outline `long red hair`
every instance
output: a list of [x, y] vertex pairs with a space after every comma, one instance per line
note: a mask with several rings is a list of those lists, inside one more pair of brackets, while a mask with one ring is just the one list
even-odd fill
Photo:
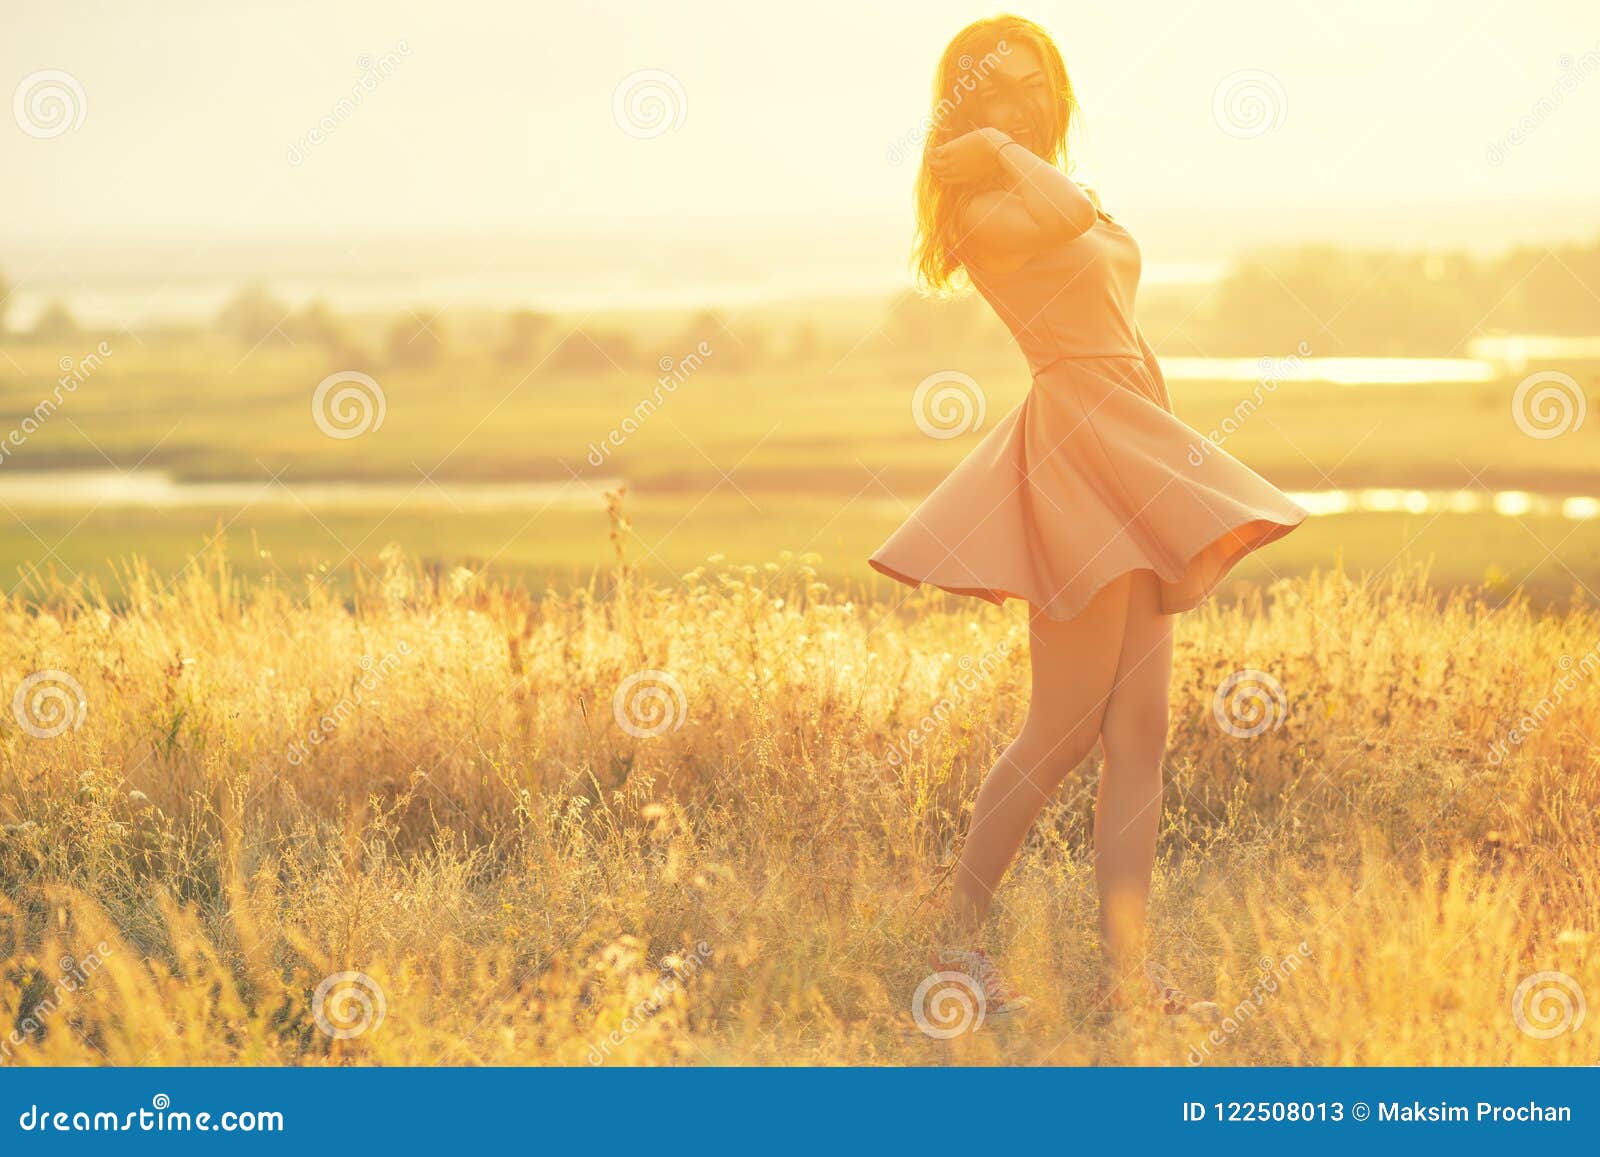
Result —
[[1043, 158], [1065, 169], [1067, 158], [1067, 137], [1077, 118], [1077, 105], [1061, 53], [1044, 29], [1030, 20], [1012, 15], [1001, 15], [973, 22], [958, 33], [943, 52], [934, 82], [933, 105], [915, 190], [917, 233], [913, 260], [919, 284], [932, 291], [947, 291], [954, 285], [962, 264], [955, 251], [955, 224], [974, 189], [953, 189], [935, 179], [928, 164], [932, 149], [982, 126], [976, 118], [974, 95], [979, 81], [1018, 44], [1031, 44], [1042, 61], [1051, 93], [1051, 115], [1042, 132], [1037, 150]]

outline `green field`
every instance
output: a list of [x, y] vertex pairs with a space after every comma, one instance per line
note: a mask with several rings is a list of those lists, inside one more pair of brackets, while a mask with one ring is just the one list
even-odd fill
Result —
[[[0, 530], [0, 558], [6, 559], [7, 588], [28, 589], [27, 576], [79, 577], [114, 593], [124, 585], [118, 561], [138, 555], [169, 576], [205, 547], [225, 551], [235, 571], [247, 575], [272, 574], [290, 590], [312, 581], [345, 589], [356, 570], [378, 573], [380, 551], [391, 542], [442, 570], [465, 564], [563, 589], [587, 583], [616, 559], [603, 508], [588, 512], [475, 513], [442, 517], [376, 512], [312, 518], [283, 509], [234, 517], [234, 512], [117, 510], [93, 513], [28, 512], [24, 526], [13, 513]], [[1600, 590], [1600, 522], [1481, 514], [1363, 514], [1313, 518], [1297, 532], [1241, 564], [1234, 574], [1240, 584], [1269, 581], [1342, 564], [1349, 574], [1377, 574], [1412, 561], [1431, 562], [1430, 575], [1439, 586], [1488, 584], [1506, 592], [1520, 586], [1541, 602], [1559, 601], [1585, 586]], [[674, 496], [629, 502], [626, 558], [654, 578], [671, 580], [715, 557], [759, 567], [790, 555], [815, 554], [818, 573], [833, 585], [899, 597], [903, 589], [871, 573], [863, 560], [898, 523], [892, 502], [859, 500], [852, 503], [759, 496], [759, 511], [738, 495], [715, 495], [699, 503]]]
[[[819, 569], [834, 584], [874, 584], [863, 558], [980, 437], [928, 438], [911, 417], [913, 387], [934, 371], [960, 368], [983, 387], [989, 428], [1024, 395], [1028, 376], [1017, 355], [991, 340], [933, 354], [872, 336], [789, 356], [741, 354], [729, 329], [717, 356], [662, 395], [653, 356], [639, 364], [574, 366], [557, 346], [514, 362], [460, 339], [428, 365], [366, 365], [386, 399], [382, 427], [348, 440], [325, 436], [311, 417], [314, 386], [342, 365], [314, 347], [264, 343], [254, 348], [213, 334], [106, 338], [111, 354], [37, 424], [21, 425], [53, 391], [61, 357], [81, 358], [99, 338], [0, 347], [0, 414], [25, 435], [0, 462], [0, 481], [51, 470], [164, 471], [179, 480], [237, 480], [261, 484], [389, 480], [429, 497], [441, 486], [498, 481], [626, 481], [629, 560], [663, 578], [683, 573], [714, 555], [758, 566], [789, 552], [819, 554]], [[439, 566], [480, 565], [539, 584], [580, 585], [615, 557], [604, 505], [453, 510], [448, 500], [305, 509], [291, 503], [250, 507], [59, 507], [0, 490], [0, 569], [10, 588], [36, 570], [118, 586], [113, 560], [138, 555], [168, 575], [221, 534], [236, 568], [299, 585], [309, 576], [340, 584], [392, 542]], [[1286, 384], [1266, 394], [1226, 448], [1285, 489], [1396, 487], [1600, 494], [1600, 421], [1547, 441], [1526, 436], [1511, 418], [1512, 379], [1474, 385], [1351, 387]], [[1355, 573], [1431, 557], [1436, 582], [1524, 584], [1541, 599], [1563, 598], [1579, 583], [1600, 587], [1600, 522], [1529, 516], [1365, 513], [1322, 517], [1239, 569], [1241, 582], [1297, 574], [1338, 561]], [[1255, 387], [1247, 383], [1172, 383], [1178, 414], [1201, 431], [1216, 428]], [[663, 402], [596, 465], [590, 453], [653, 393]], [[650, 340], [677, 357], [691, 347], [664, 322]]]

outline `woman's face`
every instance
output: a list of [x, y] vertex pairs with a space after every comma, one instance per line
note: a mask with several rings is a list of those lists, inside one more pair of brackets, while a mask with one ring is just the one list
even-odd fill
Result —
[[981, 73], [976, 82], [976, 116], [980, 127], [995, 127], [1036, 153], [1048, 146], [1053, 110], [1054, 96], [1043, 61], [1034, 45], [1025, 41], [995, 49], [973, 68]]

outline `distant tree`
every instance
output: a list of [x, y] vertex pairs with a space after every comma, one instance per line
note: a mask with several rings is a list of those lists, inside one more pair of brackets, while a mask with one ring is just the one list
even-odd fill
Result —
[[914, 290], [906, 290], [893, 298], [879, 327], [881, 338], [871, 334], [859, 349], [883, 348], [898, 351], [916, 351], [919, 355], [936, 354], [947, 357], [961, 358], [978, 342], [988, 340], [984, 331], [994, 323], [982, 302], [974, 293], [945, 298], [931, 297]]
[[[1211, 296], [1215, 311], [1203, 344], [1210, 351], [1227, 355], [1285, 356], [1305, 342], [1315, 354], [1361, 354], [1377, 350], [1346, 347], [1324, 329], [1319, 317], [1332, 317], [1356, 298], [1363, 287], [1359, 271], [1352, 269], [1346, 253], [1335, 248], [1307, 248], [1295, 251], [1253, 255], [1236, 263]], [[1318, 313], [1319, 303], [1331, 293], [1344, 296]]]
[[345, 348], [349, 343], [347, 327], [325, 302], [318, 300], [312, 302], [296, 313], [288, 317], [278, 328], [293, 342], [333, 350]]
[[1525, 332], [1572, 333], [1593, 333], [1600, 310], [1596, 305], [1593, 286], [1596, 248], [1584, 249], [1564, 246], [1551, 251], [1537, 250], [1526, 257], [1516, 253], [1498, 280], [1505, 288], [1508, 319], [1516, 329]]
[[358, 366], [371, 361], [370, 355], [352, 333], [352, 327], [325, 302], [317, 299], [285, 320], [277, 330], [297, 346], [318, 350], [326, 354], [331, 361], [342, 366]]
[[387, 342], [388, 358], [391, 365], [410, 367], [424, 367], [434, 365], [446, 348], [446, 335], [442, 318], [432, 315], [430, 311], [415, 311], [396, 321], [389, 331]]
[[530, 363], [536, 359], [554, 323], [549, 315], [531, 310], [517, 310], [507, 315], [505, 327], [505, 337], [496, 354], [500, 361], [509, 365], [521, 365]]
[[807, 320], [795, 327], [789, 338], [788, 359], [796, 363], [809, 363], [817, 360], [823, 355], [823, 344], [820, 331], [815, 321]]
[[714, 352], [708, 360], [722, 370], [741, 370], [747, 368], [761, 356], [766, 340], [766, 334], [748, 320], [732, 327], [721, 312], [706, 310], [695, 315], [677, 338], [678, 348], [669, 352], [669, 357], [680, 358], [695, 350], [703, 343]]
[[44, 342], [56, 342], [68, 340], [77, 337], [81, 331], [77, 322], [63, 302], [57, 300], [49, 303], [35, 321], [31, 333], [32, 340]]
[[273, 341], [286, 343], [290, 340], [280, 327], [287, 319], [290, 310], [284, 303], [270, 295], [264, 286], [257, 284], [245, 287], [232, 298], [219, 313], [216, 320], [216, 328], [221, 332], [253, 346], [264, 341]]
[[582, 373], [600, 373], [610, 370], [628, 370], [637, 365], [638, 359], [632, 343], [626, 336], [602, 331], [590, 331], [580, 328], [572, 331], [565, 337], [552, 355], [550, 361], [553, 368]]

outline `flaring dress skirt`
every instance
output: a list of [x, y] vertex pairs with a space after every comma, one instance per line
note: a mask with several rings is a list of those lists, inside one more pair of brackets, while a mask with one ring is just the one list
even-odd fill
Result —
[[1035, 372], [1026, 400], [1001, 421], [868, 560], [877, 571], [913, 586], [923, 583], [996, 602], [1021, 598], [1058, 621], [1077, 617], [1101, 588], [1126, 573], [1149, 569], [1159, 578], [1163, 612], [1180, 613], [1201, 601], [1244, 556], [1296, 528], [1308, 514], [1277, 488], [1174, 416], [1159, 364], [1132, 318], [1141, 258], [1132, 235], [1103, 213], [1092, 229], [1006, 273], [967, 267], [974, 283], [1012, 330]]

